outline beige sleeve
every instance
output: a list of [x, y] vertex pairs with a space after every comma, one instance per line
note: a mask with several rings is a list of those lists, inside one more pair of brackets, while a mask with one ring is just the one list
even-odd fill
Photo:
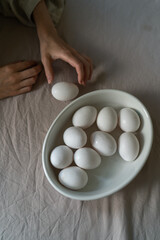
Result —
[[[25, 25], [30, 26], [35, 26], [32, 16], [33, 11], [36, 6], [40, 1], [41, 0], [0, 0], [0, 13], [5, 16], [11, 17], [15, 17], [21, 22]], [[46, 4], [50, 13], [51, 16], [54, 23], [57, 24], [60, 18], [64, 8], [64, 0], [46, 0]]]
[[53, 21], [55, 25], [59, 22], [60, 19], [64, 9], [65, 0], [47, 0], [45, 1], [50, 14]]

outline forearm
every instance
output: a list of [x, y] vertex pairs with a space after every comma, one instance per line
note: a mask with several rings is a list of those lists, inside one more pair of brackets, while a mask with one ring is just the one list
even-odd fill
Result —
[[58, 36], [56, 29], [49, 14], [48, 10], [44, 1], [45, 0], [43, 0], [38, 3], [33, 12], [33, 17], [36, 25], [38, 36], [40, 41], [47, 37], [49, 34], [50, 33], [54, 34], [56, 38], [56, 36]]

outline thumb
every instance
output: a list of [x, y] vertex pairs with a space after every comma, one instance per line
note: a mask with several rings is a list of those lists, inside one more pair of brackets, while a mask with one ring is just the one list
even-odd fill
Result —
[[46, 77], [49, 84], [52, 83], [53, 79], [54, 79], [54, 75], [52, 63], [52, 59], [48, 58], [50, 57], [46, 57], [42, 59], [42, 61], [44, 68]]

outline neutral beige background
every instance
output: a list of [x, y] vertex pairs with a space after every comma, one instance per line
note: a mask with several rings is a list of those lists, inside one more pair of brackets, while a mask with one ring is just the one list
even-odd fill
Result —
[[[95, 67], [92, 80], [85, 88], [81, 87], [79, 96], [97, 89], [121, 89], [134, 95], [142, 101], [149, 111], [153, 121], [154, 131], [154, 141], [151, 153], [143, 169], [133, 181], [122, 190], [108, 197], [98, 200], [85, 202], [73, 200], [64, 197], [54, 190], [48, 182], [42, 168], [41, 153], [43, 141], [49, 127], [57, 115], [68, 103], [58, 102], [51, 96], [51, 87], [47, 84], [43, 71], [40, 75], [38, 83], [32, 92], [28, 94], [6, 99], [0, 101], [0, 239], [19, 240], [52, 240], [133, 240], [158, 240], [160, 235], [160, 122], [160, 113], [159, 109], [160, 97], [160, 0], [146, 0], [136, 1], [126, 0], [122, 1], [110, 0], [79, 1], [67, 0], [65, 10], [59, 26], [59, 32], [70, 45], [92, 58]], [[27, 60], [31, 59], [40, 60], [38, 39], [34, 28], [25, 27], [15, 19], [7, 19], [0, 16], [0, 66], [18, 60]], [[55, 81], [71, 81], [76, 82], [76, 72], [67, 64], [60, 61], [54, 63]]]

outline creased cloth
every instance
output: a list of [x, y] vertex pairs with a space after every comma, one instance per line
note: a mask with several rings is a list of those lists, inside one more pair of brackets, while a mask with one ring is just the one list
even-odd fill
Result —
[[[143, 103], [150, 113], [153, 122], [154, 138], [152, 149], [146, 163], [140, 173], [124, 188], [108, 197], [102, 199], [90, 201], [80, 201], [67, 198], [58, 193], [49, 183], [44, 174], [41, 157], [43, 141], [50, 126], [58, 114], [69, 102], [61, 102], [54, 99], [51, 93], [52, 84], [48, 86], [44, 73], [41, 73], [35, 86], [30, 93], [8, 98], [0, 101], [0, 239], [5, 240], [160, 240], [160, 112], [159, 108], [160, 98], [160, 1], [140, 0], [127, 0], [123, 1], [111, 0], [90, 1], [82, 0], [67, 0], [58, 30], [61, 35], [72, 47], [88, 56], [92, 59], [94, 66], [92, 79], [88, 82], [86, 87], [79, 87], [79, 96], [97, 89], [119, 89], [134, 95]], [[35, 28], [26, 27], [15, 19], [0, 16], [0, 66], [23, 59], [28, 60], [40, 60], [39, 43]], [[54, 73], [54, 83], [61, 81], [69, 81], [77, 83], [77, 76], [74, 69], [64, 62], [56, 60], [53, 65]]]

